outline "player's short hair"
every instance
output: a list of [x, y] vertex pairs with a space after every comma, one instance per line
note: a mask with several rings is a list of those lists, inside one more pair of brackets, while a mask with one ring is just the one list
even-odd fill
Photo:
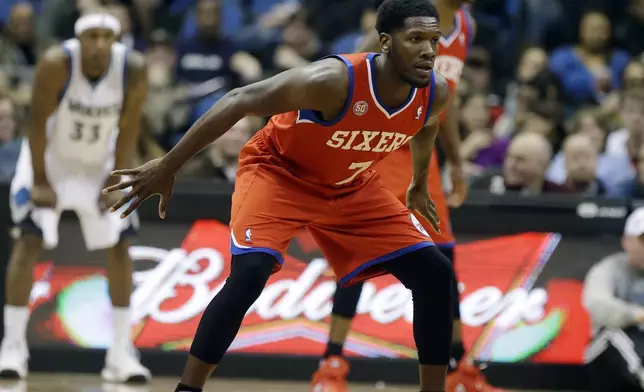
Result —
[[390, 34], [394, 31], [403, 27], [406, 20], [411, 17], [431, 17], [439, 19], [439, 15], [437, 10], [430, 0], [384, 0], [378, 8], [377, 14], [376, 29], [379, 33], [386, 33]]

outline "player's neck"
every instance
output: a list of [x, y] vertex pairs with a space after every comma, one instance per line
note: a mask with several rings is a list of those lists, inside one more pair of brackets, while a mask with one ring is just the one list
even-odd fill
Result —
[[387, 94], [379, 94], [378, 99], [389, 107], [399, 107], [408, 99], [412, 88], [408, 83], [398, 76], [398, 72], [396, 71], [392, 62], [387, 59], [387, 54], [383, 54], [375, 58], [375, 76], [374, 78], [377, 92], [387, 92]]
[[90, 66], [87, 62], [81, 59], [81, 67], [82, 75], [87, 79], [94, 82], [100, 80], [105, 74], [108, 71], [110, 62], [108, 60], [108, 65], [105, 67], [98, 68]]

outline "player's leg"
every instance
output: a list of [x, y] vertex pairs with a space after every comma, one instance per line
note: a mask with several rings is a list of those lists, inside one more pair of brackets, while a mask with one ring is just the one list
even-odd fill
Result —
[[[460, 316], [460, 295], [458, 287], [458, 280], [455, 272], [452, 287], [452, 297], [454, 306], [453, 313], [454, 316], [453, 327], [451, 355], [448, 372], [453, 372], [461, 361], [465, 354], [465, 349], [462, 336], [462, 326]], [[437, 244], [438, 248], [443, 255], [454, 265], [454, 247], [449, 245], [444, 245], [442, 246]]]
[[[22, 230], [19, 236], [14, 242], [7, 269], [5, 285], [6, 303], [4, 307], [4, 335], [0, 350], [0, 378], [24, 378], [27, 374], [28, 349], [27, 340], [27, 327], [30, 314], [28, 305], [33, 283], [34, 266], [42, 251], [42, 237], [36, 227], [32, 225], [33, 231]], [[24, 224], [25, 229], [30, 225]]]
[[444, 255], [433, 246], [427, 246], [402, 255], [383, 263], [382, 267], [397, 278], [412, 294], [414, 314], [413, 328], [420, 367], [420, 377], [421, 391], [445, 391], [445, 379], [451, 351], [453, 310], [452, 289], [454, 272], [451, 264]]
[[200, 392], [238, 333], [244, 317], [250, 307], [258, 298], [271, 274], [279, 269], [284, 261], [283, 257], [291, 238], [311, 220], [311, 214], [324, 203], [318, 198], [308, 195], [303, 191], [305, 185], [281, 168], [263, 165], [255, 165], [251, 168], [241, 167], [237, 176], [231, 211], [231, 273], [222, 289], [212, 300], [204, 311], [195, 335], [181, 381], [175, 391], [180, 392]]
[[329, 338], [324, 356], [326, 358], [333, 356], [342, 356], [343, 352], [343, 347], [349, 333], [352, 321], [356, 313], [357, 307], [363, 287], [362, 282], [356, 285], [345, 287], [337, 286], [333, 299], [333, 304], [329, 334]]
[[[426, 231], [410, 211], [389, 191], [383, 187], [381, 182], [374, 178], [361, 189], [345, 197], [334, 200], [332, 210], [342, 212], [314, 224], [308, 228], [325, 254], [339, 279], [341, 285], [355, 284], [367, 278], [391, 272], [412, 291], [415, 312], [414, 325], [414, 335], [417, 341], [421, 367], [422, 391], [443, 391], [451, 344], [453, 306], [452, 299], [453, 270], [451, 264], [435, 247]], [[402, 261], [404, 268], [388, 267], [393, 260]]]
[[57, 241], [59, 215], [52, 210], [39, 209], [34, 211], [31, 201], [30, 192], [33, 175], [28, 145], [24, 142], [16, 168], [16, 172], [12, 180], [10, 194], [10, 206], [12, 219], [16, 226], [17, 236], [14, 241], [7, 268], [5, 285], [6, 301], [4, 309], [4, 336], [0, 349], [0, 377], [17, 378], [24, 378], [27, 374], [28, 350], [26, 332], [30, 314], [28, 306], [33, 284], [34, 267], [42, 251], [43, 245], [43, 231], [53, 247]]
[[277, 257], [270, 253], [260, 251], [240, 254], [232, 256], [231, 272], [223, 288], [211, 301], [204, 311], [196, 331], [181, 381], [176, 390], [178, 392], [200, 392], [208, 379], [214, 371], [233, 341], [239, 330], [244, 317], [250, 307], [259, 297], [275, 267], [279, 262]]
[[[105, 362], [101, 375], [104, 380], [110, 382], [147, 382], [151, 377], [150, 371], [141, 364], [132, 340], [132, 322], [130, 304], [130, 299], [133, 289], [132, 279], [133, 269], [133, 263], [129, 253], [130, 239], [136, 234], [138, 227], [138, 217], [135, 213], [124, 220], [119, 219], [118, 213], [113, 214], [101, 212], [96, 200], [78, 201], [76, 212], [78, 216], [85, 243], [88, 250], [105, 250], [107, 262], [107, 276], [110, 298], [112, 305], [112, 323], [113, 339], [106, 353]], [[78, 183], [77, 186], [84, 189], [86, 193], [99, 192], [98, 184]]]
[[346, 390], [346, 377], [349, 371], [349, 364], [343, 357], [343, 349], [350, 330], [352, 321], [355, 315], [363, 286], [362, 282], [355, 285], [346, 287], [337, 286], [335, 294], [334, 294], [329, 333], [326, 349], [323, 358], [317, 371], [312, 375], [312, 388], [324, 387], [326, 391], [340, 392]]

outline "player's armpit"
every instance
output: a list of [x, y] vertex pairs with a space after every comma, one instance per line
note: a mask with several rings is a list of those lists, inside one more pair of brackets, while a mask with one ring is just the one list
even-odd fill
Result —
[[[122, 169], [131, 167], [133, 166], [143, 118], [143, 108], [147, 97], [148, 89], [148, 85], [147, 68], [144, 56], [141, 53], [132, 51], [128, 55], [127, 59], [126, 78], [126, 90], [123, 108], [119, 123], [119, 132], [117, 140], [115, 158], [115, 169]], [[113, 182], [119, 180], [111, 177]]]
[[33, 167], [35, 184], [42, 184], [47, 183], [45, 168], [45, 151], [47, 143], [46, 128], [46, 122], [57, 109], [60, 97], [68, 81], [70, 73], [68, 54], [59, 46], [47, 50], [40, 59], [37, 65], [33, 84], [31, 101], [32, 117], [28, 135]]

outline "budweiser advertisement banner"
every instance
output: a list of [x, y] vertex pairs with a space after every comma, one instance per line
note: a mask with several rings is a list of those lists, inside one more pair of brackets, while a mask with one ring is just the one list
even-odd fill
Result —
[[[555, 233], [523, 233], [500, 237], [461, 235], [456, 250], [456, 268], [460, 281], [462, 317], [466, 346], [481, 360], [506, 362], [581, 363], [590, 332], [589, 320], [581, 304], [582, 281], [589, 268], [602, 257], [619, 250], [619, 241], [614, 238], [567, 238]], [[138, 347], [165, 350], [188, 350], [202, 311], [222, 287], [229, 272], [230, 228], [216, 221], [198, 221], [192, 224], [151, 223], [144, 227], [131, 255], [135, 262], [135, 288], [132, 296], [134, 337]], [[236, 352], [320, 355], [325, 346], [335, 284], [333, 275], [312, 239], [304, 232], [292, 242], [284, 268], [270, 279], [263, 293], [250, 310], [231, 349]], [[110, 305], [102, 253], [85, 252], [76, 222], [63, 221], [61, 225], [61, 242], [58, 249], [48, 252], [38, 264], [32, 296], [33, 315], [28, 328], [31, 345], [67, 345], [96, 348], [106, 347], [112, 339]], [[390, 275], [369, 281], [365, 286], [347, 348], [351, 355], [371, 357], [412, 358], [416, 356], [412, 329], [412, 305], [410, 293]]]

